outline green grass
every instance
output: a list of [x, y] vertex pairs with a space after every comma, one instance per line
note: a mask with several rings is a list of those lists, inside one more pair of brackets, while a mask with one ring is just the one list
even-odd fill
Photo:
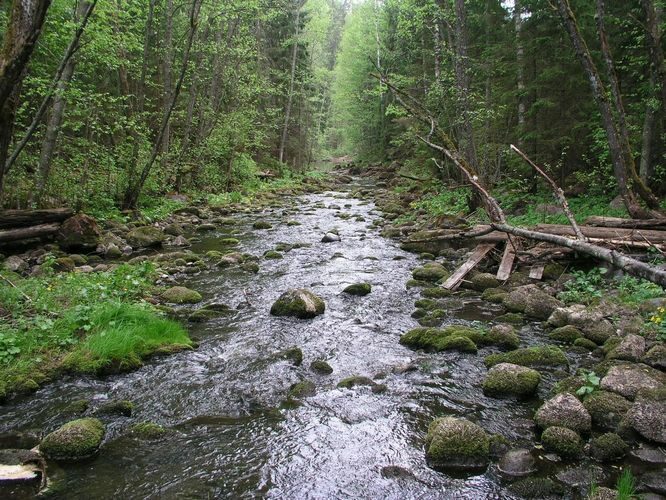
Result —
[[63, 362], [63, 368], [79, 372], [123, 371], [141, 366], [143, 358], [163, 349], [170, 351], [191, 347], [191, 342], [186, 331], [176, 322], [159, 317], [151, 310], [143, 306], [118, 303], [109, 303], [96, 306], [89, 316], [90, 329], [86, 338], [75, 347], [73, 351], [66, 356]]
[[[62, 361], [68, 353], [79, 350], [90, 340], [89, 357], [99, 365], [113, 368], [113, 363], [122, 364], [118, 355], [126, 353], [133, 364], [147, 353], [146, 349], [155, 347], [155, 336], [160, 333], [164, 335], [165, 345], [172, 340], [179, 345], [184, 343], [176, 324], [169, 322], [168, 328], [158, 313], [143, 299], [151, 294], [157, 273], [152, 262], [134, 265], [124, 264], [111, 271], [91, 273], [53, 273], [51, 258], [47, 258], [42, 267], [44, 275], [25, 278], [13, 273], [2, 271], [0, 281], [0, 397], [9, 393], [33, 389], [59, 372], [62, 367]], [[147, 341], [133, 338], [130, 326], [138, 318], [150, 322], [151, 326]], [[117, 316], [119, 328], [111, 334], [102, 327], [109, 314]], [[117, 341], [125, 346], [114, 351], [111, 347]], [[72, 363], [72, 369], [79, 369]], [[89, 366], [84, 371], [92, 371]]]
[[617, 496], [617, 500], [628, 500], [636, 498], [636, 488], [635, 479], [633, 475], [629, 469], [624, 469], [621, 475], [618, 479], [616, 484]]

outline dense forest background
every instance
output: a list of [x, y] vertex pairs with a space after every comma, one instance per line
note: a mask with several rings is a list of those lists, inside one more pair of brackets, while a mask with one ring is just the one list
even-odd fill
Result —
[[[362, 162], [399, 161], [406, 171], [449, 184], [459, 184], [458, 174], [416, 138], [424, 128], [406, 113], [379, 75], [421, 102], [457, 144], [487, 183], [525, 192], [537, 190], [534, 175], [507, 147], [516, 144], [573, 194], [588, 193], [613, 198], [618, 189], [602, 114], [556, 4], [571, 5], [579, 30], [601, 75], [610, 77], [603, 92], [614, 91], [612, 75], [617, 77], [622, 106], [614, 107], [615, 119], [626, 128], [631, 154], [641, 178], [658, 194], [663, 194], [666, 177], [666, 147], [664, 121], [663, 0], [602, 1], [494, 0], [305, 0], [184, 0], [53, 0], [15, 101], [3, 113], [16, 114], [12, 128], [3, 130], [8, 146], [0, 158], [5, 176], [2, 203], [6, 207], [54, 206], [67, 205], [101, 214], [148, 203], [167, 193], [232, 195], [254, 187], [264, 175], [300, 175], [331, 155], [350, 155]], [[5, 2], [0, 14], [0, 25], [7, 32], [12, 2]], [[87, 22], [79, 41], [75, 32]]]

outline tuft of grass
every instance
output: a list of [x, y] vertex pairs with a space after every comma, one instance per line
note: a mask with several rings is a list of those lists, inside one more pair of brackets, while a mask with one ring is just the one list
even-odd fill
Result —
[[170, 351], [191, 347], [191, 342], [185, 330], [176, 322], [157, 316], [155, 312], [139, 305], [116, 303], [100, 304], [93, 310], [89, 318], [90, 329], [88, 334], [63, 361], [63, 367], [72, 371], [96, 373], [110, 371], [123, 371], [133, 369], [141, 365], [144, 358], [163, 349]]
[[636, 498], [636, 484], [635, 479], [633, 475], [629, 469], [624, 469], [621, 475], [618, 479], [616, 484], [617, 496], [617, 500], [628, 500]]

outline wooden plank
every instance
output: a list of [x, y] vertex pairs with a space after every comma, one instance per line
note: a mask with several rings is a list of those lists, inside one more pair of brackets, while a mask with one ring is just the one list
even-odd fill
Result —
[[505, 281], [509, 278], [516, 255], [513, 247], [511, 242], [507, 241], [503, 256], [497, 273], [496, 278], [501, 281]]
[[533, 266], [532, 267], [530, 271], [529, 276], [529, 277], [533, 279], [539, 280], [542, 278], [545, 266], [544, 264], [537, 264]]
[[494, 243], [490, 243], [488, 244], [481, 244], [476, 247], [466, 262], [458, 268], [452, 276], [442, 285], [444, 289], [454, 290], [458, 287], [465, 276], [497, 245]]

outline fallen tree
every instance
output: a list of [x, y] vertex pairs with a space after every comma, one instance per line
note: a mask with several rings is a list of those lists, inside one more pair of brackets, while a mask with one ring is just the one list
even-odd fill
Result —
[[[564, 235], [550, 234], [539, 231], [520, 228], [507, 223], [505, 215], [499, 204], [479, 177], [472, 169], [447, 133], [438, 126], [436, 121], [426, 107], [412, 96], [391, 84], [385, 75], [373, 75], [389, 88], [398, 102], [410, 114], [430, 128], [427, 136], [416, 136], [425, 144], [450, 160], [470, 183], [472, 188], [482, 201], [483, 206], [490, 219], [490, 228], [507, 235], [508, 244], [514, 245], [511, 236], [558, 245], [595, 258], [610, 264], [631, 275], [643, 278], [666, 288], [666, 270], [641, 261], [616, 250], [607, 248], [598, 244], [587, 241], [585, 235], [581, 233], [571, 214], [567, 214], [572, 225], [571, 231], [577, 236], [575, 240]], [[526, 156], [522, 155], [527, 162], [549, 181], [556, 197], [565, 210], [569, 210], [562, 191], [532, 162]], [[434, 134], [443, 145], [435, 143], [431, 139]], [[477, 237], [492, 235], [490, 231]]]
[[31, 210], [6, 210], [0, 212], [0, 229], [16, 228], [56, 222], [61, 222], [75, 214], [73, 210], [69, 208], [57, 208], [55, 209]]

